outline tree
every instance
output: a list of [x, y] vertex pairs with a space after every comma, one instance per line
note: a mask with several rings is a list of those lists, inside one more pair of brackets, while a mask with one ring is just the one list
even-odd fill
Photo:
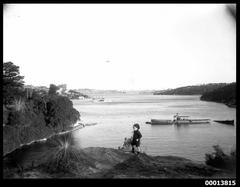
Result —
[[24, 76], [20, 76], [19, 70], [19, 66], [14, 65], [12, 62], [4, 62], [3, 65], [3, 103], [6, 104], [10, 104], [14, 99], [15, 98], [19, 96], [23, 89], [24, 81], [23, 82]]
[[50, 84], [49, 90], [48, 94], [51, 95], [56, 95], [57, 93], [57, 89], [58, 91], [59, 87], [53, 84]]

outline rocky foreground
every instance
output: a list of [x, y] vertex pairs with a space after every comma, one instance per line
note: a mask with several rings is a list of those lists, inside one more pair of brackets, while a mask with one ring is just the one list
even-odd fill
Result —
[[[59, 146], [54, 145], [52, 142], [46, 142], [24, 147], [4, 157], [4, 178], [199, 178], [218, 177], [235, 178], [235, 172], [217, 169], [200, 163], [196, 163], [190, 160], [184, 158], [172, 156], [151, 156], [144, 153], [137, 155], [132, 154], [128, 151], [110, 148], [96, 147], [92, 147], [81, 149], [76, 148], [66, 144]], [[61, 146], [65, 146], [65, 148], [60, 148]]]

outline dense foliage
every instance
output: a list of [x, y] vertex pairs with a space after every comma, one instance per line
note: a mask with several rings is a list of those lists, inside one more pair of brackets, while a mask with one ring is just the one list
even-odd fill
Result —
[[213, 145], [214, 151], [214, 152], [210, 154], [205, 154], [206, 161], [205, 161], [207, 165], [208, 165], [219, 168], [230, 169], [234, 169], [236, 166], [236, 151], [232, 151], [230, 154], [230, 155], [225, 154], [222, 149], [219, 145], [215, 145], [214, 147]]
[[215, 90], [203, 93], [203, 94], [200, 99], [206, 101], [211, 101], [218, 102], [226, 104], [230, 106], [235, 106], [236, 104], [236, 83], [230, 83], [223, 87], [216, 89]]
[[5, 101], [3, 104], [3, 125], [4, 153], [17, 147], [21, 145], [37, 139], [46, 138], [54, 133], [70, 129], [80, 118], [80, 114], [77, 110], [73, 108], [73, 103], [68, 97], [59, 95], [57, 93], [58, 87], [52, 84], [50, 85], [49, 92], [47, 92], [44, 90], [37, 90], [26, 88], [24, 90], [23, 77], [19, 75], [19, 67], [14, 65], [13, 63], [4, 63], [4, 74], [3, 79], [4, 83], [3, 87], [4, 89], [3, 100]]
[[75, 109], [73, 107], [73, 103], [67, 98], [68, 97], [55, 95], [56, 96], [49, 97], [47, 102], [46, 105], [46, 121], [47, 125], [52, 127], [54, 128], [61, 127], [62, 130], [64, 130], [68, 128], [69, 124], [74, 124], [78, 119], [79, 121], [80, 116], [79, 112]]
[[202, 95], [203, 93], [211, 91], [221, 87], [226, 86], [226, 83], [218, 83], [214, 84], [215, 83], [211, 84], [199, 85], [192, 86], [178, 87], [180, 88], [165, 90], [160, 91], [156, 91], [152, 94], [157, 95]]

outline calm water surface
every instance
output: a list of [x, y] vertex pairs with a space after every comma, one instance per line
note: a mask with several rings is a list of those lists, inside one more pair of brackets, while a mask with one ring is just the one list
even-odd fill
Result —
[[[99, 103], [95, 103], [78, 100], [73, 100], [74, 107], [81, 113], [81, 119], [85, 122], [98, 122], [96, 126], [87, 127], [72, 133], [77, 145], [81, 147], [109, 147], [116, 148], [122, 145], [124, 137], [130, 137], [132, 132], [132, 124], [139, 123], [141, 127], [140, 130], [143, 136], [142, 141], [142, 149], [147, 153], [153, 155], [171, 155], [185, 157], [193, 160], [202, 162], [205, 158], [205, 154], [213, 151], [212, 146], [218, 144], [228, 153], [235, 148], [236, 142], [236, 109], [227, 107], [223, 104], [200, 101], [200, 96], [172, 96], [150, 95], [129, 95], [124, 94], [120, 95], [108, 95], [104, 96], [106, 102]], [[212, 120], [218, 120], [235, 119], [235, 126], [230, 126], [213, 122], [209, 124], [189, 125], [176, 126], [172, 125], [160, 126], [153, 126], [144, 123], [153, 119], [172, 119], [172, 116], [177, 112], [183, 115], [188, 115], [194, 118], [209, 118]]]

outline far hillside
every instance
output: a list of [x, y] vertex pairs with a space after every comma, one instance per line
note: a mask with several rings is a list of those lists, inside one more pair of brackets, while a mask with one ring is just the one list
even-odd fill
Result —
[[223, 87], [216, 89], [215, 90], [203, 93], [203, 94], [200, 99], [206, 101], [211, 101], [216, 102], [223, 103], [231, 107], [235, 107], [236, 105], [236, 83], [230, 83]]
[[216, 89], [221, 88], [227, 85], [227, 83], [209, 83], [211, 84], [207, 84], [197, 85], [181, 87], [173, 89], [163, 90], [153, 92], [154, 95], [202, 95], [203, 93], [212, 91]]
[[77, 89], [75, 90], [83, 94], [88, 95], [98, 95], [113, 94], [125, 94], [125, 91], [115, 90], [106, 90], [94, 89], [90, 89], [84, 88], [86, 89]]

